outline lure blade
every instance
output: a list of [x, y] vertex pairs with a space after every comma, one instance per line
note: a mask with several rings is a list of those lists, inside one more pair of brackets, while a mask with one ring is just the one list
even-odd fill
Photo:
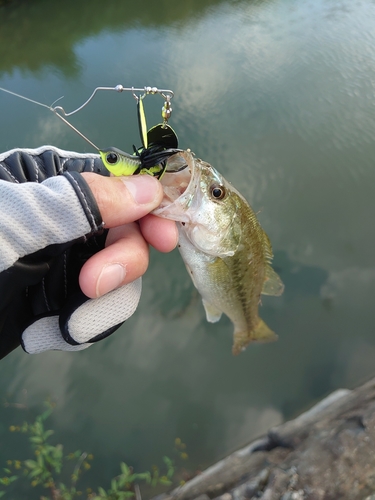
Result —
[[143, 103], [143, 98], [139, 98], [137, 105], [138, 119], [139, 129], [143, 147], [145, 149], [147, 149], [148, 145], [147, 132], [147, 127], [145, 113]]
[[178, 146], [178, 138], [175, 132], [169, 125], [165, 124], [158, 124], [151, 128], [147, 133], [148, 142], [149, 146], [153, 145], [157, 145], [162, 148], [169, 149], [176, 149]]

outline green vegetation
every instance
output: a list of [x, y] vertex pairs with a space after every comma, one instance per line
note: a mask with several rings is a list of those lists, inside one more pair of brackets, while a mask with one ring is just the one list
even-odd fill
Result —
[[[37, 487], [43, 490], [40, 500], [72, 500], [77, 498], [91, 500], [122, 500], [132, 497], [140, 498], [139, 483], [146, 483], [149, 487], [164, 486], [171, 486], [175, 473], [175, 466], [173, 460], [167, 457], [163, 457], [163, 469], [153, 465], [150, 471], [136, 473], [131, 467], [124, 463], [120, 463], [120, 474], [113, 478], [108, 489], [98, 487], [94, 490], [89, 488], [84, 492], [78, 488], [78, 483], [82, 473], [89, 470], [94, 457], [90, 454], [79, 450], [65, 455], [62, 444], [53, 445], [49, 440], [55, 431], [45, 428], [45, 422], [53, 411], [53, 405], [45, 402], [46, 410], [32, 423], [25, 422], [22, 426], [11, 426], [9, 430], [13, 432], [19, 432], [26, 435], [33, 452], [33, 458], [25, 460], [8, 460], [3, 470], [3, 475], [0, 479], [0, 498], [6, 496], [9, 485], [20, 480], [27, 481], [33, 489]], [[186, 445], [177, 437], [175, 443], [175, 451], [180, 459], [187, 460]], [[60, 481], [59, 478], [63, 472], [70, 472], [69, 484]]]

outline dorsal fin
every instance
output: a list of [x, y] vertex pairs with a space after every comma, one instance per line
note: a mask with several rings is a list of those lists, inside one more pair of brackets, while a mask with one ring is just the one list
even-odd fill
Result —
[[271, 264], [273, 259], [273, 253], [272, 248], [268, 235], [262, 229], [263, 233], [263, 244], [264, 252], [266, 259], [269, 264]]

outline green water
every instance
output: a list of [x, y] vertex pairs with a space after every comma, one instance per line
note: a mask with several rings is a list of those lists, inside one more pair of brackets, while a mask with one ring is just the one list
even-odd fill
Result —
[[[64, 94], [62, 104], [68, 112], [81, 104], [96, 86], [155, 86], [174, 90], [172, 125], [179, 135], [181, 148], [189, 147], [225, 175], [248, 198], [273, 244], [276, 268], [287, 286], [282, 298], [264, 298], [260, 315], [280, 335], [277, 344], [252, 346], [237, 358], [231, 356], [232, 326], [226, 318], [215, 324], [207, 324], [202, 306], [177, 252], [165, 256], [154, 252], [143, 282], [144, 289], [139, 310], [116, 335], [81, 353], [48, 353], [32, 357], [18, 349], [0, 363], [1, 399], [27, 407], [0, 406], [0, 464], [13, 457], [26, 458], [24, 442], [7, 431], [9, 425], [34, 416], [47, 396], [58, 402], [51, 423], [68, 450], [83, 449], [95, 453], [91, 485], [103, 484], [116, 473], [121, 459], [141, 470], [159, 462], [163, 455], [173, 456], [174, 439], [179, 436], [187, 445], [189, 472], [202, 468], [303, 409], [335, 388], [353, 386], [375, 373], [375, 268], [374, 264], [375, 164], [375, 4], [370, 0], [286, 0], [157, 2], [114, 0], [85, 2], [78, 0], [60, 3], [48, 1], [14, 2], [0, 9], [0, 86], [49, 104]], [[0, 150], [52, 144], [63, 149], [92, 152], [89, 146], [45, 109], [4, 94], [0, 94], [1, 125]], [[115, 146], [131, 152], [132, 144], [139, 143], [134, 101], [129, 94], [103, 93], [71, 121], [99, 147]], [[145, 101], [149, 125], [159, 122], [162, 99], [152, 96]]]

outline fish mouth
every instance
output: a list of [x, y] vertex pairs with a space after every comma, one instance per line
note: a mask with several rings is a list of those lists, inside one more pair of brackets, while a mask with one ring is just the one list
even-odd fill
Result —
[[164, 194], [162, 201], [158, 208], [151, 212], [155, 215], [177, 221], [184, 222], [189, 222], [189, 218], [186, 213], [198, 191], [200, 175], [200, 171], [197, 167], [193, 154], [189, 151], [182, 151], [173, 155], [168, 159], [165, 172], [160, 181], [162, 185]]

